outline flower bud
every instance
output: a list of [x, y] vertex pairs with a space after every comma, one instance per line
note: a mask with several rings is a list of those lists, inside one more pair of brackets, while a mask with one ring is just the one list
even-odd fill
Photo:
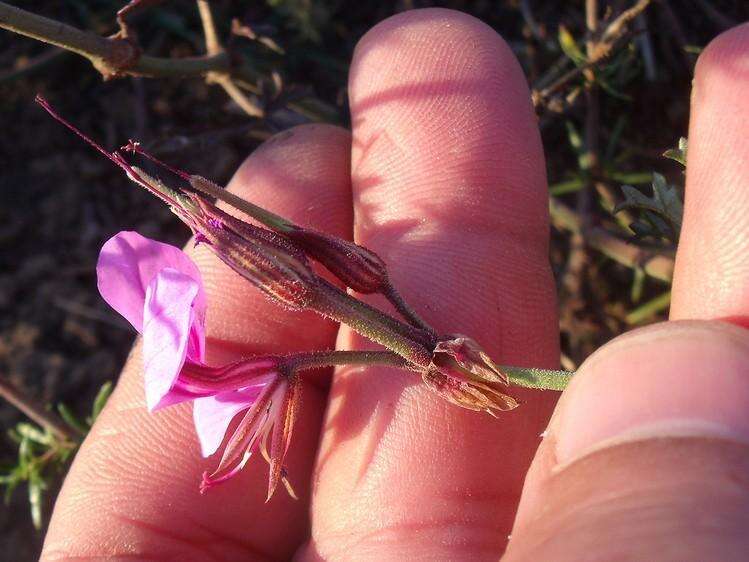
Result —
[[222, 211], [201, 197], [193, 194], [191, 198], [199, 207], [200, 211], [191, 215], [187, 221], [199, 237], [199, 241], [207, 243], [213, 252], [225, 263], [270, 297], [292, 310], [301, 310], [309, 307], [315, 293], [318, 279], [310, 267], [305, 255], [290, 242], [274, 232], [242, 221]]
[[300, 227], [295, 227], [284, 234], [306, 253], [324, 266], [348, 287], [363, 294], [382, 292], [388, 287], [389, 283], [386, 267], [382, 259], [373, 252], [364, 247], [349, 241], [317, 231]]

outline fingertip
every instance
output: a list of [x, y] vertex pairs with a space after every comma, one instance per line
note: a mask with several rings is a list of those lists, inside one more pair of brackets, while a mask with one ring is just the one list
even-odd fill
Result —
[[398, 44], [398, 39], [406, 39], [410, 41], [421, 41], [431, 44], [435, 37], [441, 39], [447, 47], [456, 47], [462, 52], [470, 42], [475, 49], [483, 44], [492, 45], [499, 50], [505, 58], [514, 59], [511, 49], [496, 31], [483, 21], [467, 13], [449, 9], [436, 7], [410, 10], [392, 16], [377, 24], [364, 34], [357, 44], [354, 53], [354, 61], [360, 60], [366, 55], [379, 52], [388, 53], [403, 46]]
[[746, 141], [749, 129], [749, 24], [744, 24], [724, 33], [710, 43], [700, 57], [695, 72], [689, 133], [688, 160], [683, 224], [675, 266], [671, 312], [671, 319], [699, 318], [703, 319], [732, 318], [744, 323], [749, 315], [749, 286], [746, 282], [749, 269], [749, 145]]
[[[712, 454], [708, 451], [749, 450], [749, 330], [718, 321], [681, 321], [664, 323], [633, 331], [614, 340], [593, 354], [581, 367], [561, 397], [526, 479], [514, 529], [523, 553], [530, 542], [539, 547], [535, 538], [563, 532], [557, 527], [580, 521], [582, 525], [595, 525], [599, 534], [606, 525], [598, 520], [601, 513], [610, 513], [613, 519], [637, 516], [639, 508], [650, 514], [654, 508], [680, 517], [681, 506], [672, 498], [676, 475], [693, 482], [702, 478], [704, 458]], [[695, 464], [693, 479], [684, 463], [676, 466], [674, 458], [689, 458], [689, 463]], [[626, 541], [614, 548], [629, 548]], [[621, 470], [622, 463], [629, 463], [629, 469]], [[695, 455], [703, 460], [694, 463]]]
[[[490, 27], [472, 16], [448, 9], [432, 8], [404, 12], [379, 23], [362, 38], [354, 52], [349, 79], [353, 134], [352, 171], [355, 199], [360, 198], [370, 213], [367, 219], [379, 224], [411, 217], [418, 208], [418, 219], [428, 218], [432, 223], [457, 222], [474, 231], [502, 231], [534, 241], [529, 247], [545, 249], [548, 237], [545, 169], [541, 142], [525, 76], [509, 45]], [[376, 203], [386, 195], [389, 205]]]
[[681, 434], [717, 435], [749, 442], [749, 331], [725, 323], [700, 321], [667, 322], [632, 332], [611, 342], [588, 359], [580, 368], [562, 397], [549, 427], [549, 434], [555, 442], [556, 464], [562, 465], [586, 454], [591, 450], [607, 446], [615, 442]]
[[737, 90], [741, 91], [740, 85], [736, 84], [736, 80], [749, 80], [749, 60], [746, 55], [749, 44], [749, 23], [745, 23], [722, 33], [711, 41], [700, 54], [695, 69], [695, 87], [693, 91], [693, 100], [697, 97], [704, 98], [706, 89], [715, 89], [729, 94]]

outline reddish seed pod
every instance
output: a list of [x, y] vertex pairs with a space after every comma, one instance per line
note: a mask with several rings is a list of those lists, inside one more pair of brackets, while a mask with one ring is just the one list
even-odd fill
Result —
[[191, 199], [199, 206], [200, 212], [192, 214], [188, 219], [191, 227], [221, 260], [274, 300], [292, 310], [301, 310], [309, 307], [316, 293], [317, 277], [310, 267], [305, 255], [286, 239], [271, 231], [242, 221], [224, 212], [211, 203], [199, 196], [192, 194]]
[[289, 232], [283, 233], [308, 255], [323, 265], [347, 286], [356, 291], [365, 294], [383, 292], [388, 287], [389, 283], [386, 267], [382, 259], [370, 250], [352, 242], [310, 229], [297, 227]]

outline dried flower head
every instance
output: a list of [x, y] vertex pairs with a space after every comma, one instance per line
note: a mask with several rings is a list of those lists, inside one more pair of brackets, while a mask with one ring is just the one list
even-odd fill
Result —
[[492, 415], [497, 411], [511, 410], [518, 406], [517, 401], [497, 388], [508, 386], [509, 382], [507, 377], [474, 340], [465, 336], [456, 335], [449, 339], [438, 342], [434, 350], [431, 363], [421, 376], [430, 389], [452, 403], [471, 410], [484, 411]]

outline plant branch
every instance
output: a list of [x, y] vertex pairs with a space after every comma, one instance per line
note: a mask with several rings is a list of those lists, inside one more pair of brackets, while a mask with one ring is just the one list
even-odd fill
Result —
[[48, 430], [56, 436], [61, 439], [75, 443], [77, 440], [69, 428], [48, 411], [40, 404], [26, 395], [8, 380], [4, 377], [0, 376], [0, 396], [40, 426]]
[[639, 268], [652, 277], [670, 284], [673, 274], [675, 258], [634, 245], [622, 239], [616, 237], [601, 228], [592, 228], [584, 231], [579, 215], [555, 198], [550, 197], [550, 211], [552, 223], [556, 228], [576, 234], [583, 234], [587, 245], [626, 267], [633, 268]]
[[[600, 39], [593, 41], [594, 45], [589, 48], [586, 54], [588, 59], [585, 64], [575, 68], [564, 74], [549, 86], [541, 90], [534, 89], [532, 93], [533, 104], [537, 108], [544, 107], [552, 96], [577, 77], [588, 72], [610, 56], [621, 40], [627, 33], [630, 23], [647, 8], [652, 0], [638, 0], [632, 7], [624, 11], [607, 26], [600, 35]], [[587, 17], [592, 13], [588, 8], [588, 0], [586, 0], [586, 24], [590, 23]]]
[[[253, 117], [264, 117], [264, 111], [261, 107], [248, 98], [234, 82], [229, 72], [213, 71], [206, 76], [208, 83], [214, 83], [222, 87], [227, 94], [244, 112]], [[197, 4], [204, 34], [207, 54], [209, 56], [217, 56], [221, 54], [225, 54], [225, 50], [222, 45], [219, 39], [209, 2], [206, 0], [197, 0]]]
[[436, 331], [425, 321], [421, 317], [405, 300], [390, 281], [383, 294], [386, 298], [407, 321], [414, 326], [436, 337]]
[[230, 58], [226, 52], [204, 57], [162, 58], [143, 55], [137, 45], [127, 39], [107, 38], [74, 27], [0, 2], [0, 27], [37, 40], [57, 46], [85, 57], [107, 78], [129, 75], [151, 77], [161, 77], [205, 76], [210, 72], [231, 72]]

